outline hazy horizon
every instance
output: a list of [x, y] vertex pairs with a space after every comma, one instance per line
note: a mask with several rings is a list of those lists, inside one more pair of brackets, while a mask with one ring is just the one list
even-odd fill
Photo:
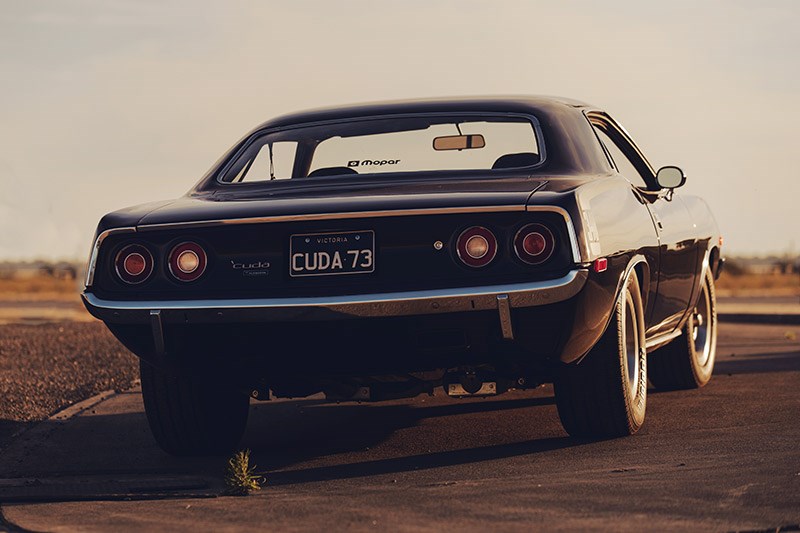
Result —
[[681, 1], [646, 5], [630, 0], [598, 4], [589, 1], [547, 2], [408, 1], [401, 4], [348, 0], [339, 3], [303, 1], [282, 3], [101, 0], [8, 3], [0, 15], [0, 70], [4, 79], [0, 110], [0, 260], [86, 258], [97, 221], [103, 214], [129, 205], [182, 196], [229, 146], [255, 125], [275, 115], [307, 108], [375, 100], [484, 94], [553, 94], [589, 101], [609, 111], [626, 126], [655, 167], [673, 163], [683, 167], [689, 178], [681, 193], [701, 195], [712, 208], [725, 239], [729, 254], [797, 254], [798, 184], [794, 128], [799, 118], [800, 34], [796, 31], [800, 2]]

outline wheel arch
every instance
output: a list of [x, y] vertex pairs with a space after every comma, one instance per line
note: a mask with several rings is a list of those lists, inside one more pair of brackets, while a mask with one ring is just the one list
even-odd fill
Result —
[[639, 285], [639, 289], [642, 299], [643, 309], [646, 309], [647, 301], [647, 292], [646, 287], [648, 286], [650, 277], [650, 266], [643, 254], [635, 254], [630, 258], [619, 279], [613, 301], [616, 302], [624, 286], [625, 281], [633, 271], [637, 277]]
[[717, 279], [718, 262], [720, 255], [720, 248], [715, 244], [713, 244], [703, 252], [703, 258], [700, 265], [700, 269], [695, 280], [688, 306], [679, 324], [678, 328], [683, 328], [690, 314], [691, 310], [696, 304], [702, 290], [702, 286], [708, 272], [712, 275], [713, 279]]
[[709, 253], [708, 260], [708, 268], [711, 268], [712, 274], [714, 275], [714, 279], [718, 279], [720, 268], [720, 263], [721, 251], [719, 247], [715, 245], [711, 249]]
[[[650, 266], [643, 254], [635, 253], [629, 256], [619, 255], [609, 259], [609, 264], [624, 264], [624, 267], [610, 267], [608, 272], [592, 275], [575, 301], [576, 310], [571, 332], [561, 351], [559, 358], [563, 363], [572, 363], [580, 360], [597, 344], [608, 328], [613, 318], [614, 308], [624, 287], [625, 280], [633, 273], [640, 285], [639, 292], [642, 300], [643, 312], [646, 312], [648, 287], [651, 273]], [[608, 274], [614, 277], [608, 279]]]
[[648, 288], [650, 283], [651, 272], [649, 263], [640, 256], [642, 260], [637, 260], [632, 267], [637, 276], [639, 284], [639, 289], [641, 296], [643, 309], [647, 310], [649, 292]]

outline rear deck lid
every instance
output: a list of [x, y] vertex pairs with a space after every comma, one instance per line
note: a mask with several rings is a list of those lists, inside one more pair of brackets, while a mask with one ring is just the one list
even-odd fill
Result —
[[543, 179], [526, 178], [419, 181], [398, 183], [345, 184], [340, 182], [335, 186], [295, 186], [265, 191], [225, 191], [194, 197], [185, 197], [151, 212], [138, 221], [140, 226], [236, 220], [241, 219], [314, 215], [337, 217], [355, 213], [382, 213], [394, 211], [452, 211], [460, 209], [482, 211], [499, 211], [524, 210], [530, 195], [545, 184]]

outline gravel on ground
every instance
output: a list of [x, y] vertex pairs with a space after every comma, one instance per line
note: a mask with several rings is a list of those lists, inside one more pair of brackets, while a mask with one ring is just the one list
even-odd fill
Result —
[[121, 345], [100, 322], [57, 322], [34, 325], [16, 324], [0, 325], [0, 449], [17, 432], [36, 421], [45, 419], [61, 409], [103, 391], [128, 389], [138, 377], [137, 359]]

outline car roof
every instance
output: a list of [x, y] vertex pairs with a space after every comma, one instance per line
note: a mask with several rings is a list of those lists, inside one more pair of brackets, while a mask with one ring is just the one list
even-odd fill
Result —
[[426, 113], [509, 112], [526, 114], [535, 113], [562, 112], [566, 108], [571, 108], [578, 112], [587, 109], [596, 109], [595, 107], [580, 101], [561, 97], [545, 96], [481, 96], [477, 97], [437, 98], [373, 102], [315, 109], [283, 115], [265, 122], [254, 129], [259, 130], [307, 123], [375, 116]]
[[[222, 156], [189, 193], [216, 189], [219, 185], [216, 180], [217, 175], [248, 140], [269, 130], [336, 121], [373, 117], [388, 117], [413, 114], [454, 114], [471, 113], [498, 114], [511, 113], [534, 116], [541, 128], [547, 154], [544, 164], [534, 173], [553, 175], [598, 175], [610, 172], [611, 167], [584, 112], [600, 110], [586, 103], [566, 98], [546, 96], [485, 96], [479, 97], [440, 98], [376, 102], [316, 109], [279, 116], [261, 124], [243, 137]], [[531, 173], [526, 168], [519, 172]]]

